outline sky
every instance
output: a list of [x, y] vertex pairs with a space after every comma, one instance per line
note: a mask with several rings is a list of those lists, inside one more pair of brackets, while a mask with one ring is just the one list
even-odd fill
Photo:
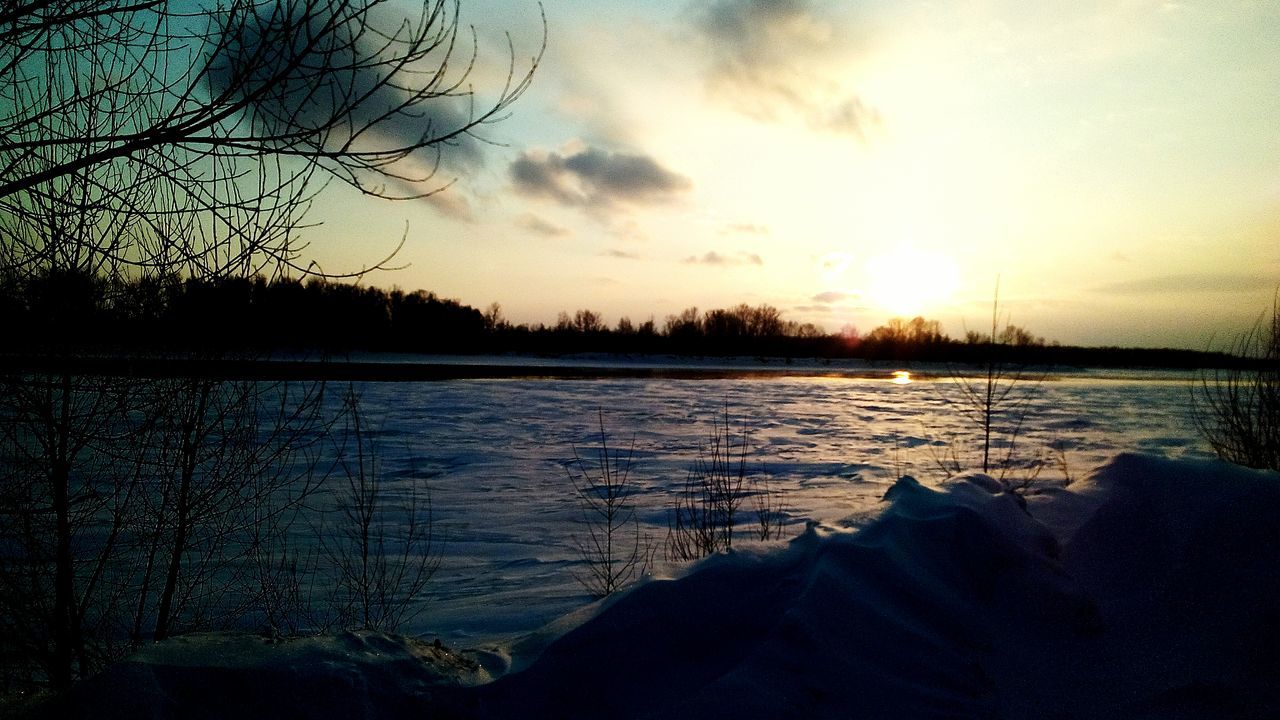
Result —
[[[510, 322], [554, 323], [558, 312], [592, 308], [613, 325], [622, 317], [658, 322], [683, 309], [769, 303], [791, 320], [866, 332], [893, 316], [937, 318], [952, 335], [989, 326], [997, 284], [1003, 319], [1064, 344], [1219, 347], [1269, 309], [1280, 280], [1280, 2], [996, 1], [947, 2], [780, 0], [668, 1], [544, 0], [547, 45], [530, 87], [502, 120], [445, 153], [434, 185], [448, 188], [426, 199], [392, 203], [331, 189], [309, 219], [322, 223], [302, 233], [325, 270], [349, 270], [373, 263], [403, 238], [397, 270], [369, 275], [369, 284], [427, 289], [481, 309], [496, 301]], [[480, 102], [498, 89], [508, 65], [508, 34], [520, 69], [538, 52], [543, 27], [538, 3], [519, 0], [463, 0], [462, 21], [476, 28], [481, 59], [470, 79]]]

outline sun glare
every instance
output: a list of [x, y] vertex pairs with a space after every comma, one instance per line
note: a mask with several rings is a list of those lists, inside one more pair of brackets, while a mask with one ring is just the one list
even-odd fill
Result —
[[938, 253], [902, 248], [872, 257], [867, 263], [868, 295], [882, 309], [896, 316], [912, 316], [924, 314], [950, 298], [958, 287], [958, 272], [954, 261]]

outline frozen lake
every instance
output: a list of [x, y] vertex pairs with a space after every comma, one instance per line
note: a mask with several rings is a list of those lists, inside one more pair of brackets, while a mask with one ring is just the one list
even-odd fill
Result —
[[[642, 530], [659, 548], [667, 535], [669, 512], [715, 422], [727, 413], [734, 432], [747, 431], [749, 470], [765, 476], [786, 507], [789, 538], [810, 521], [850, 525], [875, 512], [884, 491], [900, 473], [928, 483], [945, 477], [939, 462], [954, 453], [971, 466], [980, 463], [981, 440], [956, 381], [944, 374], [900, 385], [880, 377], [833, 377], [504, 379], [361, 383], [356, 385], [380, 452], [383, 476], [390, 483], [426, 483], [431, 491], [436, 535], [443, 543], [442, 565], [425, 593], [426, 609], [406, 630], [468, 647], [529, 631], [591, 600], [576, 578], [582, 512], [566, 471], [576, 452], [593, 468], [600, 438], [597, 414], [601, 412], [611, 448], [624, 450], [634, 444], [630, 477]], [[1012, 456], [1019, 468], [1042, 462], [1041, 483], [1062, 483], [1067, 475], [1080, 478], [1120, 450], [1135, 450], [1175, 457], [1211, 454], [1198, 437], [1190, 414], [1192, 374], [1085, 371], [1024, 381], [1013, 392], [1026, 398]], [[998, 454], [1007, 450], [1012, 420], [1001, 420], [994, 439]]]

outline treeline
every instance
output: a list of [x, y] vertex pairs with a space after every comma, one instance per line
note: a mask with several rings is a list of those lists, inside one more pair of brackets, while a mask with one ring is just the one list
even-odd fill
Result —
[[816, 326], [782, 319], [781, 311], [766, 304], [700, 312], [695, 307], [669, 317], [659, 326], [652, 318], [636, 323], [625, 317], [611, 328], [600, 313], [589, 310], [561, 313], [554, 325], [507, 323], [497, 303], [483, 311], [423, 290], [388, 289], [320, 279], [251, 278], [184, 279], [174, 275], [112, 282], [84, 273], [58, 273], [0, 282], [0, 308], [8, 326], [4, 341], [14, 349], [46, 348], [275, 350], [390, 351], [448, 353], [501, 352], [592, 352], [821, 355], [833, 352], [832, 339]]
[[184, 279], [173, 275], [114, 282], [80, 273], [59, 273], [6, 283], [0, 293], [0, 308], [10, 324], [9, 341], [28, 347], [84, 347], [142, 349], [291, 350], [397, 350], [431, 352], [473, 351], [481, 348], [486, 338], [486, 322], [480, 311], [426, 291], [389, 290], [315, 278], [307, 280], [230, 277], [214, 279]]
[[752, 306], [741, 304], [732, 308], [704, 311], [691, 307], [677, 314], [667, 316], [660, 326], [652, 317], [637, 323], [623, 316], [613, 328], [606, 325], [601, 314], [591, 310], [578, 310], [572, 315], [562, 311], [554, 325], [513, 325], [504, 321], [499, 307], [491, 306], [485, 313], [501, 345], [506, 349], [529, 352], [594, 352], [726, 356], [739, 355], [786, 356], [835, 356], [840, 350], [833, 343], [834, 338], [815, 325], [785, 320], [778, 309], [768, 305]]
[[1002, 361], [1042, 365], [1194, 368], [1232, 364], [1229, 355], [1182, 350], [1065, 347], [1009, 323], [989, 334], [969, 330], [963, 338], [951, 338], [935, 319], [893, 319], [862, 335], [851, 328], [832, 334], [815, 325], [784, 319], [780, 310], [767, 304], [700, 311], [692, 306], [659, 322], [652, 317], [638, 322], [625, 317], [610, 327], [600, 313], [585, 309], [561, 313], [554, 324], [511, 324], [496, 303], [483, 311], [423, 290], [386, 289], [323, 279], [251, 278], [186, 279], [173, 275], [112, 282], [88, 274], [64, 273], [0, 280], [0, 309], [8, 326], [3, 339], [9, 351], [38, 351], [53, 348], [116, 350], [189, 350], [287, 352], [389, 351], [462, 354], [481, 353], [562, 354], [592, 352], [604, 353], [839, 358], [860, 358], [874, 361], [982, 363], [997, 355]]

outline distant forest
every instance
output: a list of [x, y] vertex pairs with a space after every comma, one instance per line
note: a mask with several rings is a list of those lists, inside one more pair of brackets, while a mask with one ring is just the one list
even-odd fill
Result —
[[1225, 354], [1171, 349], [1081, 348], [1050, 343], [1022, 328], [1006, 324], [993, 335], [970, 331], [962, 339], [948, 336], [937, 321], [923, 318], [895, 319], [862, 335], [850, 328], [831, 334], [812, 324], [785, 320], [777, 307], [747, 305], [703, 311], [691, 307], [662, 321], [623, 318], [610, 328], [595, 311], [561, 312], [554, 325], [509, 324], [496, 302], [483, 311], [423, 290], [385, 289], [322, 279], [252, 278], [185, 279], [170, 276], [112, 283], [91, 275], [61, 273], [0, 282], [0, 310], [7, 326], [3, 343], [7, 352], [24, 354], [89, 349], [102, 352], [153, 352], [186, 351], [276, 353], [411, 352], [451, 354], [520, 354], [553, 355], [588, 353], [829, 358], [860, 358], [875, 361], [985, 362], [997, 354], [1003, 361], [1049, 365], [1188, 368], [1233, 364]]

